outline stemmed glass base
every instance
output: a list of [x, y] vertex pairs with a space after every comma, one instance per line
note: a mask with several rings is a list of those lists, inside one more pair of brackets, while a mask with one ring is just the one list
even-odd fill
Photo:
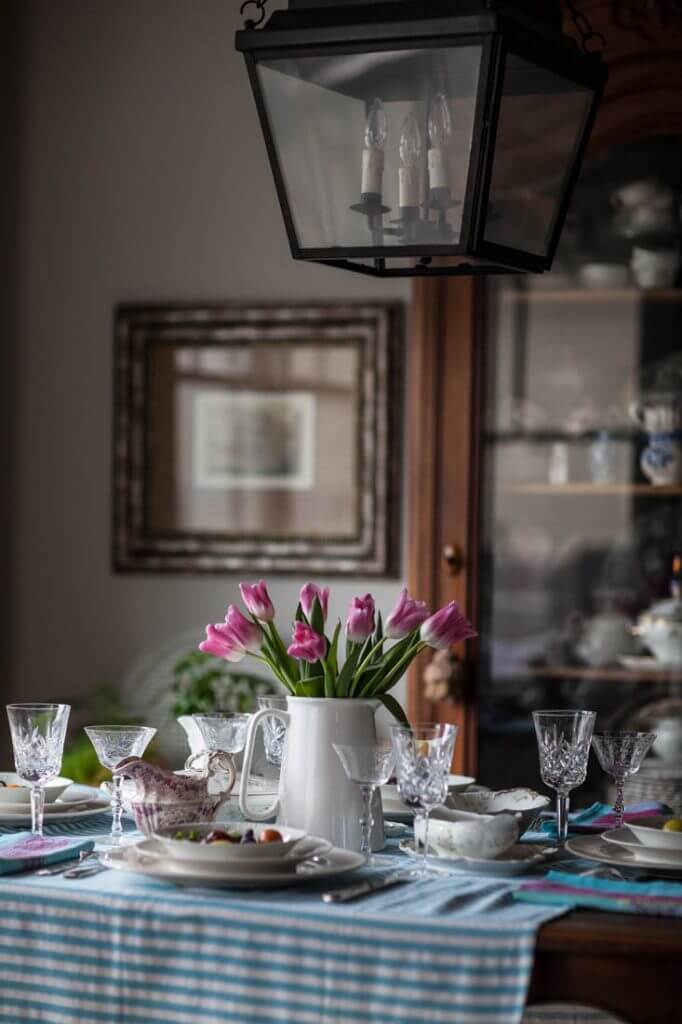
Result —
[[422, 880], [445, 877], [451, 873], [446, 869], [435, 865], [429, 860], [428, 845], [429, 814], [422, 811], [415, 814], [414, 829], [414, 849], [415, 855], [418, 859], [416, 864], [406, 873], [406, 877], [416, 880]]

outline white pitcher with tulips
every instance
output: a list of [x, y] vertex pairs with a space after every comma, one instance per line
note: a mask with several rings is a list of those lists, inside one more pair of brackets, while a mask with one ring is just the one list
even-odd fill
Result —
[[[382, 703], [401, 723], [408, 724], [402, 708], [389, 691], [399, 681], [415, 657], [427, 647], [441, 650], [476, 634], [454, 601], [431, 615], [424, 602], [412, 599], [405, 588], [384, 623], [370, 593], [352, 600], [344, 627], [338, 620], [330, 636], [325, 635], [330, 590], [309, 582], [301, 589], [290, 642], [286, 645], [274, 622], [275, 610], [264, 581], [239, 586], [248, 617], [235, 605], [229, 605], [224, 622], [207, 626], [201, 650], [235, 663], [248, 656], [266, 664], [287, 691], [287, 710], [263, 709], [252, 716], [245, 749], [240, 792], [240, 809], [248, 820], [265, 820], [276, 814], [277, 823], [297, 827], [347, 849], [360, 849], [362, 802], [360, 789], [348, 780], [332, 744], [370, 744], [376, 741], [375, 712]], [[256, 811], [249, 803], [247, 788], [257, 726], [265, 715], [277, 715], [287, 726], [277, 801], [270, 807]], [[372, 833], [372, 850], [385, 845], [379, 803]]]

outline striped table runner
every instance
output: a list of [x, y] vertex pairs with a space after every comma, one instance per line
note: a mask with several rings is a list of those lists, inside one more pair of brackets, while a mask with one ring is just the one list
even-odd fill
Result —
[[268, 893], [180, 889], [130, 875], [109, 872], [83, 882], [28, 876], [0, 879], [0, 1020], [13, 1022], [136, 1024], [263, 1024], [270, 1021], [297, 1024], [418, 1024], [520, 1024], [532, 966], [537, 928], [562, 910], [514, 902], [510, 883], [459, 874], [379, 892], [355, 905], [328, 907], [319, 898], [325, 884]]

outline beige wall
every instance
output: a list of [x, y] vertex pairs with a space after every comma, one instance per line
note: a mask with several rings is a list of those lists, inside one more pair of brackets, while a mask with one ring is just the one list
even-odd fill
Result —
[[[11, 5], [17, 17], [11, 43], [20, 60], [20, 102], [16, 107], [16, 161], [22, 175], [13, 195], [13, 220], [16, 321], [10, 339], [15, 364], [9, 388], [14, 399], [11, 429], [12, 472], [5, 473], [5, 501], [13, 519], [12, 550], [6, 581], [11, 610], [5, 694], [26, 699], [86, 691], [119, 679], [137, 658], [186, 628], [215, 618], [237, 593], [234, 577], [114, 576], [110, 569], [111, 326], [113, 305], [124, 300], [187, 300], [408, 298], [408, 285], [376, 282], [338, 271], [296, 264], [290, 259], [241, 58], [233, 52], [233, 33], [239, 26], [238, 3], [210, 0], [22, 0]], [[362, 582], [336, 583], [334, 612], [341, 613]], [[372, 587], [383, 603], [391, 601], [399, 585], [397, 580]], [[282, 579], [272, 587], [277, 601], [301, 582]]]

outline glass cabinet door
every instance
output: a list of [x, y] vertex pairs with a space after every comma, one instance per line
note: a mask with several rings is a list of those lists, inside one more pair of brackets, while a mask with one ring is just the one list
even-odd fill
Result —
[[[682, 785], [682, 308], [682, 290], [678, 288], [682, 140], [667, 139], [614, 152], [586, 171], [574, 205], [571, 224], [553, 274], [534, 279], [503, 278], [485, 287], [480, 569], [479, 780], [498, 786], [503, 764], [514, 763], [514, 784], [539, 785], [537, 754], [530, 712], [539, 708], [586, 708], [598, 711], [598, 729], [658, 727], [666, 735], [645, 764], [641, 778], [671, 776], [673, 792]], [[581, 800], [606, 796], [606, 781], [594, 764]], [[652, 794], [631, 790], [631, 797]]]

